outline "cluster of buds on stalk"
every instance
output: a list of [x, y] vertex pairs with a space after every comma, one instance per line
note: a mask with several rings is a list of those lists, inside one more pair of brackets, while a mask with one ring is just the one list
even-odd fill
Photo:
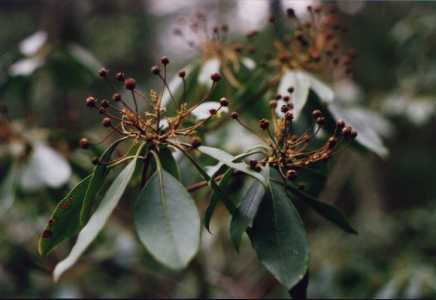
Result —
[[[309, 167], [315, 163], [328, 161], [338, 150], [341, 144], [353, 141], [357, 137], [357, 132], [350, 126], [346, 125], [344, 121], [340, 120], [336, 122], [334, 131], [332, 135], [328, 137], [322, 145], [314, 147], [314, 142], [321, 129], [325, 126], [326, 120], [321, 111], [317, 109], [312, 111], [313, 121], [315, 125], [313, 130], [307, 130], [302, 134], [296, 134], [294, 128], [293, 104], [291, 98], [294, 89], [291, 86], [288, 90], [289, 95], [278, 95], [269, 103], [272, 111], [272, 120], [263, 119], [259, 120], [259, 127], [265, 134], [262, 135], [262, 139], [269, 147], [270, 151], [261, 160], [250, 160], [249, 165], [254, 170], [260, 172], [263, 166], [269, 165], [277, 170], [283, 178], [290, 180], [295, 180], [298, 176], [299, 170]], [[284, 113], [282, 117], [275, 116], [275, 110], [278, 104], [278, 100], [284, 100], [285, 104], [281, 106], [280, 110]], [[232, 113], [230, 116], [246, 129], [251, 130], [251, 128], [242, 122], [237, 113]]]
[[[287, 69], [302, 69], [329, 77], [339, 77], [351, 75], [352, 71], [351, 67], [353, 60], [356, 56], [355, 51], [351, 49], [347, 50], [340, 44], [340, 34], [346, 32], [346, 29], [338, 24], [335, 8], [321, 6], [317, 7], [307, 6], [309, 17], [307, 21], [302, 21], [291, 7], [286, 10], [286, 20], [291, 30], [280, 39], [275, 40], [273, 51], [269, 64], [278, 69], [282, 72]], [[271, 22], [276, 26], [276, 22], [272, 18]]]
[[236, 73], [240, 70], [242, 64], [250, 69], [255, 67], [254, 61], [250, 60], [246, 55], [254, 53], [255, 48], [247, 44], [243, 44], [238, 42], [232, 42], [229, 38], [229, 33], [230, 29], [227, 24], [217, 25], [210, 22], [206, 13], [202, 12], [197, 12], [192, 17], [179, 18], [179, 24], [173, 31], [174, 35], [179, 37], [190, 47], [196, 50], [201, 56], [203, 63], [215, 61], [213, 64], [222, 69], [222, 73], [228, 83], [237, 88], [241, 87], [241, 84]]
[[[192, 119], [192, 112], [202, 104], [207, 101], [221, 78], [220, 73], [213, 73], [210, 77], [212, 84], [206, 96], [198, 101], [188, 101], [193, 103], [190, 107], [186, 98], [184, 100], [185, 90], [181, 99], [177, 100], [170, 89], [167, 81], [166, 70], [170, 60], [165, 56], [160, 59], [160, 64], [150, 68], [151, 73], [159, 78], [163, 85], [162, 91], [160, 93], [152, 89], [146, 95], [138, 89], [135, 78], [127, 78], [124, 72], [118, 72], [111, 78], [109, 70], [103, 67], [99, 72], [99, 76], [108, 82], [114, 91], [110, 99], [98, 99], [92, 95], [86, 98], [85, 103], [89, 108], [97, 110], [102, 117], [101, 125], [111, 130], [110, 134], [117, 134], [122, 137], [138, 141], [145, 141], [151, 149], [156, 149], [163, 144], [195, 148], [201, 144], [201, 140], [197, 135], [199, 129], [229, 105], [229, 101], [225, 98], [221, 98], [217, 107], [210, 109], [208, 117], [198, 120]], [[116, 89], [116, 81], [120, 85], [119, 89], [125, 89], [131, 100], [124, 99], [121, 90]], [[89, 142], [87, 138], [82, 138], [79, 143], [82, 148], [89, 148]], [[162, 96], [164, 92], [169, 93], [171, 103], [162, 103]], [[183, 87], [185, 88], [186, 71], [182, 70], [177, 74], [183, 81]], [[140, 111], [139, 101], [144, 101], [145, 111]], [[166, 109], [170, 105], [174, 105], [173, 109]], [[171, 115], [167, 113], [171, 111], [175, 112]], [[128, 104], [133, 102], [133, 106]]]

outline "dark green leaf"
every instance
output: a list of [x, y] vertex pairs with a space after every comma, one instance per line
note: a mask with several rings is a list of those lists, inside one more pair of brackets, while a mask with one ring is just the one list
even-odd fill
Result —
[[271, 181], [268, 192], [262, 202], [259, 208], [253, 224], [253, 227], [247, 231], [259, 259], [262, 263], [274, 276], [277, 280], [287, 288], [290, 289], [301, 280], [306, 272], [308, 264], [308, 247], [303, 224], [297, 210], [289, 200], [282, 185]]
[[171, 269], [180, 269], [185, 268], [198, 250], [200, 238], [200, 219], [197, 209], [191, 196], [179, 181], [165, 170], [160, 168], [158, 161], [158, 165], [157, 170], [147, 182], [143, 189], [140, 193], [136, 202], [134, 217], [136, 229], [139, 237], [141, 241], [148, 251], [155, 259]]
[[[216, 207], [221, 199], [222, 193], [213, 192], [211, 197], [210, 202], [207, 208], [205, 215], [204, 223], [207, 230], [209, 231], [210, 226], [210, 222], [211, 220]], [[228, 169], [224, 174], [223, 177], [219, 183], [218, 184], [219, 189], [223, 192], [225, 193], [226, 192], [226, 188], [233, 174], [232, 169]]]
[[[252, 226], [253, 221], [256, 215], [260, 204], [265, 194], [265, 189], [264, 185], [257, 180], [252, 180], [249, 187], [244, 196], [238, 209], [240, 213], [232, 216], [230, 227], [230, 235], [236, 249], [239, 251], [240, 244], [243, 233], [245, 232], [247, 228]], [[268, 177], [269, 169], [267, 166], [262, 173], [265, 177]]]
[[180, 174], [179, 169], [170, 149], [166, 147], [161, 147], [159, 153], [159, 158], [163, 168], [178, 180], [180, 180]]
[[78, 233], [81, 227], [80, 224], [80, 213], [85, 195], [90, 181], [93, 175], [89, 175], [73, 188], [58, 204], [52, 214], [48, 223], [39, 240], [38, 248], [41, 255], [45, 255], [57, 245], [65, 239], [70, 238]]
[[219, 187], [216, 183], [214, 179], [212, 179], [202, 167], [193, 159], [189, 153], [181, 147], [178, 147], [179, 151], [180, 149], [184, 155], [185, 155], [198, 171], [203, 178], [203, 179], [207, 181], [209, 185], [214, 191], [215, 192], [221, 195], [221, 198], [224, 204], [231, 214], [236, 213], [237, 210], [233, 203], [224, 195]]
[[81, 209], [80, 214], [80, 223], [82, 228], [88, 220], [96, 197], [100, 189], [104, 182], [107, 171], [107, 163], [110, 159], [113, 152], [120, 143], [126, 139], [123, 138], [116, 141], [106, 149], [100, 157], [99, 160], [100, 163], [95, 167], [90, 180]]
[[358, 234], [352, 227], [342, 213], [337, 208], [332, 205], [320, 201], [306, 193], [299, 191], [297, 187], [293, 187], [288, 184], [288, 189], [297, 196], [295, 198], [300, 200], [307, 205], [308, 205], [320, 215], [338, 226], [346, 232], [354, 234]]
[[129, 163], [115, 179], [105, 194], [98, 207], [85, 226], [80, 232], [75, 244], [69, 255], [62, 261], [57, 264], [53, 272], [54, 280], [57, 281], [61, 275], [76, 263], [76, 262], [87, 248], [97, 236], [102, 229], [121, 198], [131, 179], [136, 168], [137, 158], [133, 158]]

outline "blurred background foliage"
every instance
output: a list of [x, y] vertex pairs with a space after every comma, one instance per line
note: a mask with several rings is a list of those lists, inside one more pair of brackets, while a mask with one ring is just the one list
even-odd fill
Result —
[[[40, 166], [41, 171], [30, 174], [39, 180], [20, 179], [13, 203], [2, 200], [0, 223], [0, 295], [20, 297], [145, 297], [260, 297], [271, 296], [286, 297], [287, 293], [258, 263], [248, 241], [244, 240], [240, 254], [235, 252], [227, 236], [228, 221], [223, 210], [214, 220], [213, 235], [204, 234], [200, 253], [187, 270], [177, 273], [165, 270], [149, 258], [138, 242], [125, 215], [130, 206], [120, 208], [88, 254], [59, 284], [53, 284], [50, 272], [57, 261], [67, 254], [73, 242], [67, 242], [47, 257], [38, 257], [36, 249], [36, 241], [53, 207], [73, 183], [90, 170], [90, 154], [78, 149], [78, 139], [85, 135], [99, 141], [105, 136], [96, 119], [82, 103], [87, 95], [110, 95], [111, 89], [97, 78], [96, 71], [101, 65], [135, 76], [143, 89], [155, 86], [158, 82], [150, 76], [149, 67], [163, 55], [171, 57], [170, 74], [175, 73], [199, 54], [171, 34], [180, 16], [188, 16], [198, 9], [206, 10], [214, 22], [229, 24], [233, 40], [252, 30], [262, 30], [275, 6], [294, 7], [297, 13], [303, 15], [307, 5], [316, 5], [314, 1], [225, 0], [221, 1], [191, 0], [187, 1], [151, 0], [38, 1], [6, 0], [0, 2], [0, 102], [3, 113], [7, 108], [8, 122], [0, 127], [0, 183], [6, 182], [16, 160], [23, 160], [26, 141], [41, 150], [26, 163]], [[357, 52], [352, 78], [332, 83], [337, 94], [346, 105], [364, 107], [379, 113], [389, 122], [379, 126], [390, 154], [384, 159], [366, 152], [342, 151], [320, 198], [342, 208], [360, 233], [350, 237], [312, 214], [305, 215], [311, 251], [309, 297], [412, 298], [436, 296], [436, 237], [431, 230], [436, 221], [436, 183], [435, 96], [436, 62], [433, 54], [436, 49], [436, 4], [429, 2], [388, 1], [384, 2], [332, 1], [338, 10], [341, 24], [347, 28], [342, 41]], [[213, 136], [211, 143], [233, 151], [254, 141], [246, 132], [230, 127]], [[3, 137], [10, 126], [19, 137], [11, 142]], [[192, 182], [196, 175], [186, 167], [184, 182]], [[269, 42], [257, 45], [268, 50]]]

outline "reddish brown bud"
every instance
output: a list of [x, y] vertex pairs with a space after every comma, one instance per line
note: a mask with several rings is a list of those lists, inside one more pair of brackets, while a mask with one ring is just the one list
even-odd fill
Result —
[[335, 146], [337, 143], [337, 139], [333, 137], [330, 137], [327, 142], [328, 146], [330, 149], [334, 147], [335, 147]]
[[116, 72], [115, 78], [117, 81], [124, 82], [125, 78], [125, 74], [122, 72], [118, 72], [117, 74]]
[[109, 102], [105, 99], [104, 98], [101, 102], [101, 107], [106, 108], [110, 107], [109, 106]]
[[221, 79], [221, 75], [218, 73], [213, 73], [210, 77], [212, 81], [217, 82]]
[[277, 107], [277, 101], [275, 100], [270, 100], [269, 103], [270, 107], [274, 109]]
[[212, 109], [209, 110], [210, 115], [216, 115], [217, 114], [217, 110], [212, 108]]
[[342, 134], [344, 137], [345, 138], [350, 138], [352, 133], [352, 127], [350, 126], [346, 126], [346, 127], [342, 129]]
[[82, 149], [86, 149], [89, 148], [89, 142], [87, 138], [81, 138], [79, 142], [79, 144]]
[[106, 109], [102, 107], [101, 106], [98, 110], [99, 113], [101, 114], [105, 114], [106, 113]]
[[313, 110], [312, 115], [314, 119], [316, 119], [322, 116], [322, 112], [319, 110]]
[[287, 121], [292, 121], [294, 117], [292, 113], [288, 111], [287, 113], [286, 111], [285, 118]]
[[266, 129], [269, 127], [269, 121], [265, 119], [261, 119], [259, 122], [259, 124], [260, 128], [265, 130]]
[[150, 70], [151, 70], [151, 73], [155, 75], [159, 75], [160, 74], [160, 70], [159, 66], [155, 65], [153, 66], [152, 66]]
[[293, 169], [291, 169], [287, 171], [286, 175], [289, 180], [294, 180], [297, 176], [297, 171]]
[[136, 80], [132, 78], [129, 78], [125, 80], [124, 83], [125, 88], [129, 90], [134, 90], [136, 86]]
[[289, 111], [289, 107], [286, 105], [282, 105], [280, 109], [282, 113], [285, 113]]
[[317, 124], [321, 126], [325, 124], [325, 118], [323, 117], [317, 117], [319, 118], [315, 118], [317, 119], [315, 120]]
[[108, 73], [109, 73], [108, 69], [104, 68], [101, 68], [98, 72], [99, 76], [103, 78], [107, 77]]
[[337, 120], [336, 124], [336, 128], [339, 130], [342, 130], [345, 126], [345, 122], [342, 120]]
[[351, 139], [355, 139], [357, 137], [358, 133], [356, 131], [352, 131], [350, 137]]
[[112, 123], [110, 118], [109, 117], [105, 117], [104, 119], [103, 117], [102, 124], [104, 127], [111, 127]]
[[290, 99], [290, 97], [288, 96], [284, 96], [283, 99], [283, 101], [288, 102]]
[[181, 78], [185, 78], [186, 75], [186, 71], [185, 70], [181, 70], [180, 72], [179, 70], [178, 76]]
[[169, 61], [168, 57], [164, 56], [160, 58], [160, 60], [163, 65], [168, 65], [170, 61]]
[[262, 170], [262, 168], [259, 164], [255, 166], [254, 170], [257, 172], [261, 172]]
[[122, 99], [120, 94], [118, 93], [114, 93], [112, 96], [112, 100], [115, 102], [121, 101], [121, 99]]
[[220, 100], [220, 102], [221, 106], [226, 107], [229, 105], [229, 101], [224, 97], [223, 96]]
[[238, 119], [239, 118], [239, 114], [236, 112], [232, 112], [231, 114], [231, 118], [234, 119]]
[[289, 7], [286, 11], [287, 16], [291, 18], [294, 18], [296, 16], [295, 13], [294, 9], [290, 8]]
[[282, 95], [281, 94], [277, 94], [275, 98], [276, 100], [280, 100], [282, 97]]
[[87, 97], [85, 101], [87, 106], [90, 107], [95, 107], [96, 105], [96, 99], [94, 97], [90, 96], [91, 97]]
[[287, 89], [287, 90], [289, 94], [292, 94], [294, 91], [294, 86], [293, 88], [292, 86]]

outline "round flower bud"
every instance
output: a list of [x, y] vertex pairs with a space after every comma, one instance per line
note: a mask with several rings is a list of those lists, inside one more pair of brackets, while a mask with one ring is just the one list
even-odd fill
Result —
[[334, 147], [335, 147], [335, 146], [337, 143], [337, 139], [333, 137], [330, 137], [327, 142], [328, 146], [330, 149]]
[[234, 119], [238, 119], [239, 118], [239, 114], [236, 112], [232, 112], [231, 114], [231, 118]]
[[125, 74], [123, 72], [120, 72], [116, 73], [115, 77], [117, 81], [124, 82], [125, 78]]
[[112, 99], [114, 102], [118, 102], [122, 100], [120, 99], [122, 99], [120, 94], [119, 93], [115, 93], [112, 95]]
[[270, 107], [274, 109], [277, 107], [277, 101], [275, 100], [270, 100], [269, 103]]
[[314, 110], [312, 113], [313, 118], [316, 119], [322, 116], [322, 112], [321, 111], [317, 109], [318, 110]]
[[109, 117], [105, 117], [104, 119], [103, 117], [102, 124], [104, 127], [111, 127], [111, 125], [112, 123], [110, 118]]
[[345, 126], [345, 122], [342, 120], [337, 120], [336, 124], [336, 128], [339, 130], [342, 130]]
[[227, 98], [223, 97], [220, 99], [220, 102], [221, 106], [226, 107], [229, 105], [229, 100], [228, 102]]
[[289, 94], [292, 94], [294, 91], [294, 86], [293, 88], [292, 86], [287, 89], [287, 90]]
[[168, 65], [170, 61], [169, 61], [168, 57], [164, 56], [160, 58], [160, 60], [163, 65]]
[[101, 106], [98, 110], [99, 113], [101, 114], [105, 114], [106, 113], [106, 109], [102, 107]]
[[341, 132], [342, 132], [342, 135], [346, 138], [350, 138], [352, 133], [352, 128], [351, 126], [347, 126], [343, 128]]
[[109, 106], [109, 102], [105, 99], [104, 98], [101, 102], [101, 106], [104, 108], [108, 108]]
[[249, 162], [250, 168], [254, 170], [258, 163], [258, 161], [254, 159], [251, 159]]
[[91, 97], [87, 97], [85, 101], [87, 106], [90, 107], [95, 107], [96, 105], [96, 99], [94, 97], [90, 96]]
[[86, 149], [89, 148], [89, 142], [87, 138], [81, 138], [79, 142], [79, 144], [82, 149]]
[[129, 90], [134, 90], [136, 86], [136, 80], [132, 78], [129, 78], [125, 80], [124, 83], [125, 88]]
[[217, 114], [217, 110], [212, 108], [212, 109], [209, 110], [210, 115], [212, 115], [212, 116]]
[[290, 98], [289, 96], [284, 96], [283, 99], [284, 102], [289, 102]]
[[218, 73], [213, 73], [210, 78], [211, 78], [212, 81], [217, 82], [221, 79], [221, 75]]
[[285, 112], [289, 111], [289, 107], [286, 105], [282, 105], [280, 109], [282, 113], [287, 113]]
[[285, 113], [285, 119], [288, 121], [292, 121], [294, 117], [292, 113], [288, 111], [288, 112]]
[[155, 65], [153, 66], [152, 66], [150, 70], [151, 70], [151, 73], [155, 75], [159, 75], [160, 73], [160, 71], [159, 66]]
[[181, 78], [185, 78], [186, 74], [186, 71], [185, 70], [181, 70], [178, 74], [179, 77]]
[[261, 119], [259, 122], [259, 124], [260, 128], [265, 130], [266, 129], [269, 127], [269, 121], [265, 119]]
[[325, 118], [323, 117], [317, 117], [319, 118], [315, 118], [317, 119], [315, 120], [317, 124], [321, 126], [324, 125], [325, 121]]
[[293, 169], [291, 169], [287, 171], [286, 175], [289, 180], [294, 180], [297, 176], [297, 171]]
[[98, 72], [99, 76], [103, 78], [107, 77], [108, 73], [109, 73], [108, 69], [104, 68], [101, 68]]

